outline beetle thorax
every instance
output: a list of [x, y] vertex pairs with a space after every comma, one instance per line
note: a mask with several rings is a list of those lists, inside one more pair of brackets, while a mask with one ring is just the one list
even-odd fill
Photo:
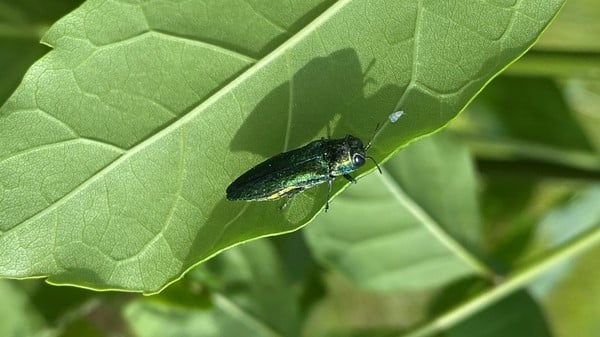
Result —
[[328, 160], [331, 176], [338, 176], [351, 173], [358, 169], [358, 168], [364, 164], [365, 156], [364, 148], [361, 140], [355, 137], [349, 135], [339, 142], [333, 143], [329, 146]]

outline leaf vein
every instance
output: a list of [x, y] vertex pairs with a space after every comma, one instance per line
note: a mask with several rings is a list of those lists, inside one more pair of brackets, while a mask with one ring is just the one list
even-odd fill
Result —
[[282, 32], [282, 33], [289, 34], [289, 33], [286, 27], [284, 27], [278, 23], [276, 22], [265, 14], [258, 10], [252, 5], [251, 1], [245, 0], [246, 4], [259, 16], [262, 18], [271, 25]]

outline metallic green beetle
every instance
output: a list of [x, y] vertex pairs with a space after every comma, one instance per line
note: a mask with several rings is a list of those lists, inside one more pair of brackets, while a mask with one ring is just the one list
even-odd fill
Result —
[[[371, 141], [365, 147], [360, 139], [350, 134], [345, 137], [337, 139], [323, 139], [314, 141], [300, 148], [279, 154], [266, 160], [247, 171], [230, 184], [226, 189], [227, 199], [233, 201], [253, 201], [274, 200], [286, 196], [290, 198], [296, 194], [308, 188], [327, 182], [329, 186], [325, 211], [329, 209], [329, 199], [333, 180], [338, 176], [342, 176], [352, 182], [357, 182], [350, 174], [365, 164], [366, 158], [372, 159], [381, 174], [379, 164], [371, 157], [365, 154], [371, 145]], [[282, 207], [286, 206], [287, 202]]]

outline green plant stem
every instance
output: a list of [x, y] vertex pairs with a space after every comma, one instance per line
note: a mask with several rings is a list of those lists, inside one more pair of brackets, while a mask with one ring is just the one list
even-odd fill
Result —
[[478, 296], [441, 315], [422, 326], [406, 334], [401, 337], [420, 337], [429, 336], [444, 331], [461, 322], [467, 319], [472, 315], [495, 303], [509, 294], [524, 287], [529, 283], [549, 270], [553, 267], [584, 252], [588, 249], [596, 245], [600, 244], [600, 226], [586, 233], [581, 235], [576, 239], [553, 252], [548, 257], [520, 271], [516, 272], [501, 283]]

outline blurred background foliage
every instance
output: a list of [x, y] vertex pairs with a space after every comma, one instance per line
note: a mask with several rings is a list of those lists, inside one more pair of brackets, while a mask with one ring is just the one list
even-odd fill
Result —
[[[424, 326], [424, 334], [434, 318], [460, 308], [467, 301], [483, 294], [490, 286], [490, 281], [467, 276], [460, 272], [447, 280], [423, 280], [427, 286], [413, 286], [406, 280], [404, 289], [374, 289], [336, 268], [330, 251], [316, 252], [311, 243], [323, 236], [320, 230], [336, 219], [333, 214], [321, 215], [304, 230], [286, 235], [257, 241], [231, 249], [202, 265], [158, 295], [146, 297], [134, 294], [98, 293], [75, 288], [50, 286], [39, 280], [0, 280], [0, 336], [399, 336]], [[534, 48], [492, 82], [443, 133], [466, 150], [464, 159], [473, 164], [482, 230], [478, 235], [478, 248], [497, 277], [491, 281], [502, 282], [502, 277], [539, 261], [551, 250], [591, 231], [600, 224], [600, 41], [600, 3], [595, 0], [570, 0]], [[595, 263], [600, 256], [600, 247], [594, 247], [578, 257], [555, 265], [525, 287], [460, 320], [453, 328], [432, 334], [443, 336], [566, 336], [593, 337], [600, 329], [600, 290]], [[44, 31], [56, 20], [83, 1], [76, 0], [26, 0], [9, 5], [0, 3], [0, 103], [10, 95], [29, 66], [49, 49], [37, 43]], [[361, 190], [353, 188], [333, 201], [332, 208], [342, 210]], [[393, 160], [385, 167], [393, 175], [403, 169]], [[398, 155], [410, 156], [410, 147], [419, 146], [420, 140]]]

